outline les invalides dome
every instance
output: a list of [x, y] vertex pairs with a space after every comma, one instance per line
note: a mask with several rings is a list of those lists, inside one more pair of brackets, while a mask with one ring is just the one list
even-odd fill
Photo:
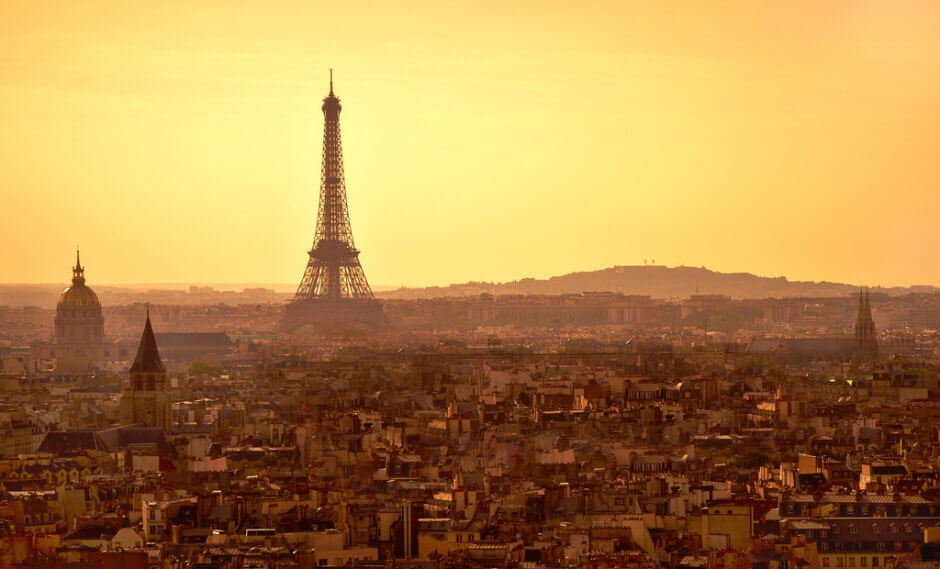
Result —
[[55, 321], [56, 367], [58, 372], [75, 373], [84, 372], [94, 363], [101, 360], [104, 341], [104, 321], [100, 302], [94, 291], [85, 284], [84, 269], [77, 254], [73, 274], [72, 285], [63, 291], [57, 304]]

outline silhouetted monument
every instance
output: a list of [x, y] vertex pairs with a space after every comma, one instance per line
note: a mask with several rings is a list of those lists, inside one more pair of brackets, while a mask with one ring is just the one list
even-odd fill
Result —
[[130, 380], [122, 392], [119, 409], [120, 421], [122, 425], [138, 424], [149, 427], [159, 427], [169, 434], [172, 424], [170, 395], [168, 391], [166, 370], [159, 353], [148, 310], [147, 316], [137, 353], [129, 372]]
[[73, 270], [72, 285], [62, 292], [57, 304], [55, 320], [55, 344], [53, 348], [57, 373], [86, 373], [89, 368], [105, 359], [106, 344], [102, 308], [98, 298], [94, 291], [86, 285], [84, 270], [77, 250], [76, 255], [76, 264]]
[[854, 351], [855, 360], [861, 362], [867, 362], [874, 361], [878, 359], [879, 350], [874, 321], [872, 315], [869, 295], [867, 291], [860, 291], [857, 319], [855, 324]]
[[288, 305], [280, 328], [287, 333], [308, 325], [320, 330], [360, 328], [380, 329], [388, 325], [380, 302], [376, 300], [363, 272], [353, 238], [347, 205], [339, 120], [341, 109], [340, 101], [334, 94], [331, 70], [330, 91], [322, 106], [325, 120], [318, 219], [314, 241], [303, 277], [293, 300]]

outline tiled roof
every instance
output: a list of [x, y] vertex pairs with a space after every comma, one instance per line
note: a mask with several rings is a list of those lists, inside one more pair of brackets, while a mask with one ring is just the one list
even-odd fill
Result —
[[931, 502], [918, 495], [914, 494], [909, 494], [899, 495], [897, 501], [894, 494], [863, 494], [859, 497], [856, 493], [842, 494], [834, 492], [828, 492], [821, 495], [818, 500], [811, 494], [802, 493], [790, 495], [786, 500], [790, 502], [801, 503], [811, 503], [815, 502], [826, 503], [867, 503], [884, 504], [896, 502], [906, 504], [927, 504]]
[[219, 332], [199, 332], [191, 333], [163, 333], [155, 334], [157, 344], [167, 349], [171, 348], [186, 347], [202, 347], [211, 346], [215, 347], [228, 348], [232, 347], [233, 343], [231, 339], [227, 334]]

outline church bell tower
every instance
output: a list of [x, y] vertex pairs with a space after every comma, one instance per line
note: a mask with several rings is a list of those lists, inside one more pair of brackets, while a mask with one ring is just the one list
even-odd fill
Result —
[[120, 421], [122, 425], [137, 424], [152, 427], [161, 427], [168, 435], [172, 426], [170, 397], [167, 390], [166, 371], [159, 354], [148, 311], [146, 321], [135, 359], [130, 369], [130, 377], [128, 385], [123, 389], [120, 404]]
[[854, 346], [854, 357], [857, 362], [866, 362], [877, 361], [879, 354], [879, 349], [876, 332], [871, 310], [870, 299], [868, 291], [860, 291], [857, 317], [855, 325]]

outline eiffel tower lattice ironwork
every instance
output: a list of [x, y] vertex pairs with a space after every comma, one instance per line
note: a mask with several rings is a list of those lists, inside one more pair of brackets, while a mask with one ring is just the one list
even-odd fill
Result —
[[321, 183], [317, 223], [314, 241], [303, 277], [292, 301], [288, 306], [282, 327], [291, 330], [309, 323], [315, 326], [341, 327], [350, 324], [363, 324], [375, 328], [387, 325], [380, 303], [376, 301], [361, 266], [352, 233], [347, 204], [339, 118], [342, 107], [334, 92], [331, 69], [329, 94], [323, 101], [322, 110], [324, 114], [323, 157], [321, 169]]

